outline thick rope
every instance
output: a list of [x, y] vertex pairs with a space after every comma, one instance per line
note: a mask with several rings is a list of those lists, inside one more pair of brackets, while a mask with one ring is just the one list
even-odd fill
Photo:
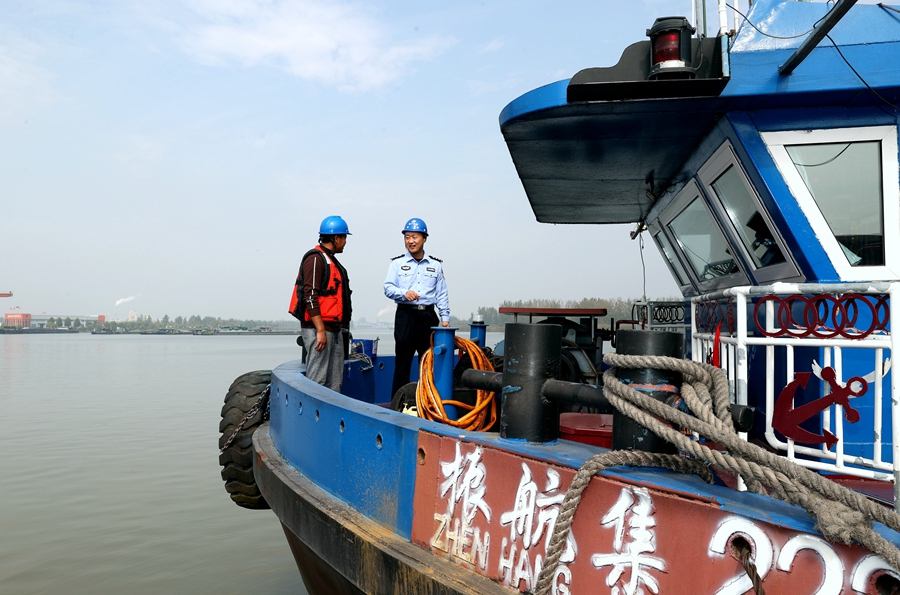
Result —
[[641, 451], [613, 451], [591, 457], [581, 466], [569, 487], [560, 508], [559, 514], [555, 522], [554, 531], [547, 548], [545, 561], [538, 579], [534, 593], [544, 595], [550, 592], [552, 578], [558, 565], [568, 537], [575, 513], [583, 493], [596, 473], [610, 467], [629, 465], [637, 467], [654, 467], [663, 468], [682, 473], [694, 473], [701, 476], [708, 484], [713, 482], [712, 472], [700, 462], [677, 455], [659, 454]]
[[762, 580], [755, 565], [751, 560], [752, 551], [748, 543], [743, 539], [736, 539], [732, 544], [732, 549], [751, 580], [752, 586], [756, 595], [765, 595], [765, 591], [762, 585]]
[[[900, 516], [852, 491], [788, 460], [741, 439], [736, 433], [731, 419], [727, 378], [722, 370], [707, 364], [659, 356], [628, 356], [608, 354], [603, 358], [606, 364], [621, 368], [658, 369], [680, 371], [684, 380], [680, 393], [694, 416], [682, 412], [628, 386], [615, 377], [614, 369], [604, 373], [604, 395], [620, 412], [678, 447], [681, 452], [702, 465], [714, 465], [738, 474], [753, 492], [777, 498], [802, 507], [816, 520], [816, 527], [829, 541], [847, 544], [857, 543], [883, 558], [893, 568], [900, 570], [900, 549], [874, 531], [871, 521], [876, 521], [900, 532]], [[547, 595], [571, 524], [571, 517], [565, 527], [560, 527], [561, 511], [535, 591], [536, 595]], [[567, 493], [563, 505], [572, 502], [572, 509], [564, 514], [573, 516], [581, 495], [595, 472], [595, 457], [586, 461]], [[728, 451], [714, 450], [684, 434], [681, 427], [723, 445]], [[575, 484], [583, 469], [587, 478], [582, 486]], [[615, 453], [607, 453], [598, 457], [618, 456], [614, 460], [623, 460]], [[565, 534], [561, 541], [556, 534]]]

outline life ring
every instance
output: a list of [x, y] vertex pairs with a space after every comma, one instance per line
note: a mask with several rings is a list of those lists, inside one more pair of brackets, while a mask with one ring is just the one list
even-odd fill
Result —
[[268, 404], [268, 391], [271, 375], [271, 370], [262, 370], [244, 374], [236, 378], [227, 392], [221, 412], [219, 447], [220, 451], [219, 462], [222, 467], [221, 476], [225, 483], [225, 488], [234, 502], [239, 506], [250, 509], [270, 509], [258, 488], [253, 475], [253, 456], [252, 435], [256, 428], [263, 423]]

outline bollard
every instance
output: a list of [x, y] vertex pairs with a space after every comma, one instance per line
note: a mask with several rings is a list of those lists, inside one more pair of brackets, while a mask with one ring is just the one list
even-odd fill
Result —
[[[432, 327], [433, 333], [433, 344], [434, 384], [442, 401], [449, 401], [453, 399], [454, 385], [453, 387], [455, 336], [456, 328], [444, 327]], [[443, 405], [449, 419], [458, 420], [458, 412], [456, 407], [452, 405]]]
[[[673, 332], [630, 330], [618, 330], [616, 338], [616, 353], [623, 355], [667, 356], [682, 359], [684, 334]], [[648, 429], [616, 410], [613, 414], [613, 450], [639, 450], [648, 452], [673, 454], [677, 452], [675, 446], [652, 433]], [[615, 376], [623, 382], [657, 400], [663, 402], [678, 393], [682, 380], [681, 374], [674, 371], [650, 369], [627, 369], [617, 368]]]
[[481, 348], [485, 348], [486, 338], [486, 325], [483, 321], [483, 315], [475, 315], [473, 322], [470, 325], [470, 340], [476, 343]]
[[559, 435], [559, 405], [543, 397], [541, 392], [544, 382], [558, 374], [561, 348], [562, 330], [561, 325], [545, 324], [508, 323], [505, 327], [505, 342], [500, 434], [502, 438], [515, 439], [541, 443], [556, 440]]

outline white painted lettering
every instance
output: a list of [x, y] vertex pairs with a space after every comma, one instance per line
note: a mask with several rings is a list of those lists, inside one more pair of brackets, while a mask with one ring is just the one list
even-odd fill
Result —
[[527, 549], [523, 548], [520, 553], [518, 562], [516, 566], [515, 575], [513, 581], [510, 586], [521, 589], [523, 587], [521, 581], [525, 581], [524, 588], [526, 591], [531, 589], [533, 578], [532, 569]]
[[[501, 549], [498, 569], [498, 573], [502, 578], [502, 582], [508, 585], [510, 584], [511, 574], [517, 547], [515, 542], [510, 543], [504, 536], [501, 543]], [[506, 546], [510, 545], [509, 557], [505, 557]]]
[[[627, 595], [642, 593], [644, 586], [653, 593], [658, 593], [659, 587], [658, 580], [649, 570], [667, 571], [666, 562], [661, 558], [649, 555], [655, 552], [655, 537], [652, 499], [647, 488], [625, 487], [620, 493], [619, 499], [601, 520], [602, 526], [612, 526], [615, 530], [613, 554], [594, 554], [591, 558], [592, 563], [598, 570], [607, 566], [611, 567], [606, 579], [606, 585], [613, 588], [613, 593], [623, 593]], [[630, 570], [630, 576], [625, 580], [625, 570]]]
[[435, 513], [434, 516], [435, 521], [438, 521], [438, 527], [431, 540], [430, 546], [434, 549], [438, 549], [448, 553], [447, 543], [442, 539], [442, 535], [447, 527], [449, 519], [446, 515]]

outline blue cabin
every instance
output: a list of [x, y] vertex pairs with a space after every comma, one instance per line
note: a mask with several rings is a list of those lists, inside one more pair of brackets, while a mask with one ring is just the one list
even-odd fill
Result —
[[717, 37], [693, 37], [687, 18], [660, 18], [648, 32], [650, 39], [630, 45], [614, 67], [586, 69], [567, 79], [534, 90], [509, 103], [500, 116], [501, 129], [537, 220], [550, 223], [634, 223], [636, 234], [650, 235], [691, 307], [685, 309], [684, 326], [690, 330], [690, 351], [694, 360], [714, 361], [729, 371], [735, 402], [757, 407], [757, 421], [751, 436], [806, 466], [838, 475], [899, 483], [892, 461], [900, 459], [895, 431], [900, 429], [900, 389], [889, 369], [894, 343], [890, 322], [900, 279], [900, 170], [898, 166], [898, 121], [900, 117], [900, 10], [884, 5], [831, 4], [780, 0], [756, 0], [732, 33], [724, 22]]

